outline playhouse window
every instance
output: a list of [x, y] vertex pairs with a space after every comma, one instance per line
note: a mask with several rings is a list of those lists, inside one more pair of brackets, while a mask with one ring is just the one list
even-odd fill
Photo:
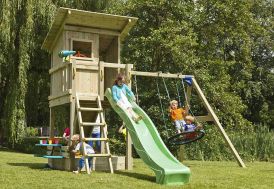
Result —
[[92, 42], [80, 41], [73, 40], [73, 45], [72, 43], [73, 49], [73, 50], [77, 52], [74, 56], [81, 57], [86, 57], [91, 58], [92, 56]]

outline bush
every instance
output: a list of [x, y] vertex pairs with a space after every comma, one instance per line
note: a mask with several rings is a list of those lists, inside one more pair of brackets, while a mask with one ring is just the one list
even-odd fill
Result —
[[38, 138], [26, 138], [28, 137], [21, 139], [15, 146], [15, 150], [25, 153], [36, 154], [46, 154], [46, 148], [38, 147], [34, 145], [37, 144], [38, 144], [40, 139]]
[[[227, 133], [233, 144], [236, 149], [243, 160], [248, 161], [274, 161], [274, 132], [269, 131], [267, 127], [263, 126], [259, 126], [253, 131], [246, 132], [242, 131], [243, 132], [228, 131]], [[194, 160], [215, 160], [219, 161], [228, 160], [234, 160], [234, 157], [230, 149], [224, 140], [220, 133], [215, 126], [207, 126], [206, 133], [205, 137], [198, 141], [187, 145], [185, 145], [185, 149], [184, 153], [185, 159]]]
[[39, 132], [38, 134], [38, 128], [30, 127], [26, 127], [25, 132], [25, 136], [28, 137], [38, 136]]

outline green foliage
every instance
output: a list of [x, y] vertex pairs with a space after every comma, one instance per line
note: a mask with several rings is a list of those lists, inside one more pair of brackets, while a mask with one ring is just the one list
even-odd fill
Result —
[[[274, 161], [274, 132], [269, 130], [266, 126], [259, 126], [253, 131], [244, 131], [236, 132], [232, 130], [227, 133], [236, 149], [241, 157], [246, 161]], [[224, 141], [216, 127], [207, 126], [206, 133], [205, 137], [198, 141], [184, 146], [185, 151], [184, 154], [186, 159], [190, 160], [209, 160], [211, 161], [216, 160], [220, 161], [227, 160], [233, 160], [234, 156], [228, 146]]]
[[38, 129], [33, 127], [27, 127], [25, 130], [25, 136], [27, 137], [31, 137], [38, 136]]

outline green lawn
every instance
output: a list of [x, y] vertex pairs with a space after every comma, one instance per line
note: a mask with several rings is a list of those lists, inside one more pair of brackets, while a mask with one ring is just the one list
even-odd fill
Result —
[[0, 148], [0, 189], [11, 188], [17, 189], [20, 188], [28, 189], [33, 188], [38, 188], [42, 189], [46, 188], [50, 189], [59, 188], [68, 188], [72, 189], [81, 188], [107, 189], [112, 188], [126, 189], [131, 188], [148, 189], [157, 188], [161, 189], [170, 188], [203, 189], [207, 188], [209, 189], [216, 188], [221, 189], [225, 188], [230, 189], [238, 188], [245, 189], [270, 189], [274, 188], [274, 163], [259, 162], [251, 163], [247, 163], [248, 168], [244, 169], [239, 167], [235, 162], [212, 162], [190, 161], [185, 161], [184, 164], [190, 167], [192, 174], [190, 183], [183, 186], [162, 186], [155, 183], [154, 173], [139, 159], [134, 159], [134, 169], [131, 171], [118, 171], [112, 174], [101, 172], [94, 172], [90, 175], [84, 174], [86, 173], [75, 175], [69, 172], [47, 169], [45, 167], [47, 160], [42, 158], [33, 157], [33, 155], [7, 151]]

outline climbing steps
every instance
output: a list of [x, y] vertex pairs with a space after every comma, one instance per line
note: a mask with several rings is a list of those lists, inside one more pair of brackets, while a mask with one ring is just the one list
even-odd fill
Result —
[[[76, 93], [76, 108], [79, 127], [80, 132], [80, 136], [82, 143], [83, 154], [85, 161], [85, 165], [86, 171], [89, 175], [90, 174], [90, 170], [88, 162], [88, 157], [104, 157], [108, 158], [109, 168], [110, 172], [113, 173], [113, 169], [110, 150], [109, 149], [109, 144], [107, 136], [107, 126], [103, 112], [103, 109], [101, 103], [100, 96], [97, 96], [96, 100], [97, 102], [97, 106], [96, 108], [82, 107], [80, 105], [80, 101], [81, 101], [80, 97]], [[86, 149], [86, 142], [88, 142], [89, 141], [101, 141], [105, 143], [105, 146], [106, 150], [101, 151], [100, 154], [96, 153], [97, 154], [87, 154]], [[91, 138], [85, 137], [84, 127], [93, 127], [95, 126], [100, 126], [101, 128], [101, 138]], [[99, 121], [93, 122], [84, 122], [82, 119], [82, 112], [86, 112], [97, 112], [97, 117]]]

